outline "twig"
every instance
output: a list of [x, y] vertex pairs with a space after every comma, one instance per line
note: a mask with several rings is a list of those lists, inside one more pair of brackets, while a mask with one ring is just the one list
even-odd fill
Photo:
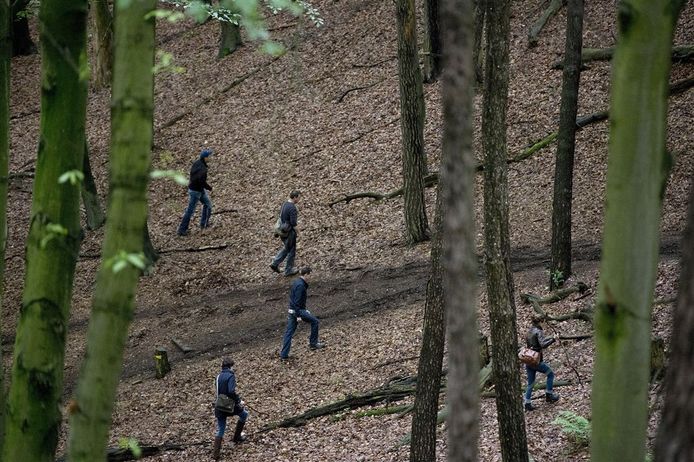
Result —
[[350, 88], [346, 90], [336, 99], [335, 103], [341, 103], [348, 94], [354, 91], [356, 91], [370, 88], [379, 84], [386, 80], [385, 78], [379, 80], [363, 86], [361, 86]]
[[357, 64], [353, 63], [351, 67], [358, 68], [370, 68], [379, 66], [379, 65], [389, 61], [395, 60], [396, 58], [394, 55], [393, 57], [389, 57], [371, 64]]

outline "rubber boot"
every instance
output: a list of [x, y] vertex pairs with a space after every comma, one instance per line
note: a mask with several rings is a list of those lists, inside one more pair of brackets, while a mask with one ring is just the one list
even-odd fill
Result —
[[213, 445], [213, 459], [215, 460], [219, 460], [220, 456], [222, 442], [222, 438], [220, 437], [215, 437], [215, 439]]
[[246, 438], [242, 433], [245, 423], [246, 422], [238, 421], [236, 425], [233, 441], [238, 444], [243, 443], [246, 439]]

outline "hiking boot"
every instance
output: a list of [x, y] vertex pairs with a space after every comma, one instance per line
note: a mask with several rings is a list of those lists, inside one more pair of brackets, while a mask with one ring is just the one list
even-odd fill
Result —
[[285, 276], [289, 277], [297, 274], [300, 272], [295, 268], [291, 268], [293, 269], [285, 270]]
[[222, 438], [220, 437], [215, 437], [215, 439], [213, 445], [213, 456], [212, 456], [214, 460], [219, 460], [220, 456], [222, 442]]
[[245, 423], [245, 422], [238, 421], [236, 425], [235, 431], [233, 439], [234, 443], [238, 444], [242, 443], [246, 441], [246, 437], [244, 433], [243, 434], [243, 430]]
[[528, 402], [529, 403], [525, 403], [524, 406], [525, 411], [533, 411], [536, 409], [533, 405], [532, 403]]
[[269, 266], [271, 270], [275, 272], [276, 273], [280, 273], [279, 267], [273, 264], [270, 264]]
[[312, 350], [317, 350], [325, 348], [326, 345], [323, 343], [317, 342], [319, 343], [317, 343], [308, 347]]
[[549, 393], [545, 393], [545, 400], [548, 402], [552, 403], [556, 402], [560, 399], [559, 395], [553, 392], [547, 392]]
[[188, 231], [183, 231], [185, 232], [178, 231], [176, 236], [183, 237], [188, 235]]

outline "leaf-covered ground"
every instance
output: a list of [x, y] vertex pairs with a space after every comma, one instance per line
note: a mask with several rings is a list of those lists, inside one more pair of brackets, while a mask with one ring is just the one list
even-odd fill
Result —
[[[174, 234], [186, 201], [185, 188], [160, 180], [151, 184], [149, 226], [155, 246], [164, 252], [153, 273], [141, 280], [111, 434], [111, 445], [127, 435], [147, 444], [173, 443], [191, 446], [152, 459], [184, 461], [207, 460], [215, 423], [210, 409], [214, 378], [222, 355], [234, 356], [241, 394], [251, 407], [248, 444], [223, 448], [227, 460], [268, 461], [405, 461], [409, 448], [396, 445], [409, 430], [410, 416], [357, 417], [353, 413], [311, 421], [304, 427], [256, 434], [261, 425], [379, 385], [394, 376], [415, 373], [430, 246], [405, 247], [402, 237], [402, 199], [376, 204], [367, 199], [327, 206], [347, 192], [386, 191], [399, 187], [401, 174], [396, 40], [393, 3], [370, 0], [316, 1], [326, 24], [321, 29], [283, 14], [269, 20], [274, 36], [291, 48], [280, 59], [262, 55], [251, 42], [224, 60], [216, 60], [218, 24], [158, 23], [158, 47], [172, 54], [186, 73], [157, 75], [154, 168], [187, 170], [202, 146], [213, 149], [210, 180], [215, 211], [213, 228], [178, 239]], [[527, 30], [546, 4], [541, 0], [513, 2], [508, 134], [510, 156], [558, 127], [561, 73], [550, 66], [564, 52], [564, 11], [549, 21], [536, 48], [527, 48]], [[554, 145], [509, 169], [512, 245], [517, 292], [546, 293]], [[608, 124], [604, 122], [585, 128], [577, 134], [574, 209], [575, 274], [569, 282], [584, 281], [593, 293], [577, 301], [572, 297], [548, 308], [557, 314], [593, 304], [598, 275], [607, 149]], [[288, 280], [269, 271], [267, 265], [279, 246], [270, 231], [280, 205], [291, 189], [302, 189], [298, 264], [314, 267], [309, 305], [322, 319], [321, 335], [329, 347], [313, 353], [306, 346], [307, 327], [301, 325], [294, 342], [295, 363], [281, 364], [276, 358], [284, 323]], [[562, 342], [546, 354], [559, 379], [571, 379], [575, 384], [558, 390], [563, 400], [526, 415], [531, 453], [539, 461], [588, 459], [587, 451], [574, 448], [551, 422], [562, 409], [590, 416], [593, 340]], [[667, 147], [677, 159], [665, 196], [662, 226], [663, 242], [655, 298], [672, 298], [677, 292], [679, 236], [683, 228], [693, 151], [691, 92], [671, 98]], [[32, 171], [38, 147], [40, 60], [36, 55], [12, 60], [11, 172]], [[28, 227], [32, 184], [29, 177], [11, 181], [2, 349], [11, 352], [24, 274], [24, 242]], [[74, 389], [82, 357], [97, 259], [103, 232], [87, 232], [77, 270], [65, 369], [66, 400]], [[88, 111], [88, 135], [93, 167], [103, 199], [107, 188], [109, 131], [109, 90], [91, 90]], [[614, 45], [616, 1], [586, 2], [584, 47], [602, 47]], [[593, 63], [582, 73], [579, 115], [608, 109], [609, 63]], [[440, 86], [425, 85], [427, 116], [425, 136], [430, 170], [438, 169], [441, 138]], [[493, 398], [481, 402], [480, 460], [501, 460]], [[158, 345], [169, 348], [174, 370], [162, 380], [153, 379], [152, 354]], [[694, 42], [694, 12], [689, 4], [676, 31], [675, 44]], [[653, 334], [669, 337], [671, 303], [654, 306]], [[579, 320], [548, 327], [550, 333], [572, 335], [590, 332], [590, 327]], [[489, 333], [483, 281], [478, 289], [481, 331]], [[517, 300], [520, 336], [528, 328], [531, 308]], [[692, 76], [694, 65], [674, 64], [671, 82]], [[660, 401], [653, 387], [649, 437], [653, 438]], [[191, 345], [196, 351], [185, 356], [170, 343], [173, 337]], [[445, 460], [445, 425], [439, 433], [439, 460]], [[200, 252], [176, 251], [188, 248], [226, 245], [223, 249]], [[431, 222], [434, 190], [427, 193]], [[481, 229], [481, 197], [478, 193], [478, 224]]]

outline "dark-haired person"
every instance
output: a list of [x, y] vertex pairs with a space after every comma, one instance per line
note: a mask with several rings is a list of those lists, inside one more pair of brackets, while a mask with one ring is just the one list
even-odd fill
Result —
[[300, 191], [295, 190], [290, 193], [289, 198], [282, 206], [280, 212], [280, 218], [282, 222], [289, 225], [289, 229], [286, 236], [282, 236], [283, 246], [271, 262], [270, 267], [274, 272], [280, 273], [279, 265], [286, 259], [284, 272], [285, 276], [293, 276], [298, 272], [294, 267], [294, 262], [296, 254], [296, 245], [297, 233], [296, 229], [298, 222], [298, 210], [296, 206], [299, 200], [300, 195]]
[[212, 187], [207, 182], [208, 167], [207, 160], [212, 154], [212, 150], [205, 149], [201, 151], [198, 159], [194, 162], [191, 168], [188, 188], [189, 202], [177, 231], [178, 236], [184, 236], [188, 234], [189, 223], [195, 211], [198, 201], [203, 204], [200, 222], [201, 229], [207, 228], [212, 211], [212, 204], [209, 196], [205, 190], [212, 191]]
[[311, 267], [304, 267], [299, 270], [300, 276], [293, 281], [290, 292], [286, 331], [283, 338], [283, 342], [279, 357], [283, 360], [288, 359], [292, 339], [297, 327], [298, 319], [311, 323], [311, 329], [309, 339], [309, 347], [313, 350], [324, 348], [324, 344], [318, 341], [319, 331], [319, 320], [306, 308], [306, 304], [308, 284], [307, 279], [311, 271]]
[[545, 337], [542, 328], [542, 317], [533, 316], [531, 321], [532, 325], [526, 337], [526, 346], [540, 353], [540, 361], [538, 366], [534, 367], [526, 364], [527, 382], [527, 386], [524, 398], [524, 410], [531, 411], [535, 409], [531, 402], [531, 398], [537, 372], [545, 374], [547, 378], [546, 385], [545, 398], [547, 402], [555, 402], [559, 400], [559, 395], [553, 392], [554, 373], [548, 364], [543, 361], [543, 355], [542, 350], [546, 348], [555, 342], [554, 337]]
[[239, 417], [234, 433], [233, 440], [237, 444], [242, 443], [246, 439], [243, 433], [243, 429], [248, 417], [249, 413], [244, 407], [243, 402], [236, 391], [236, 378], [233, 368], [234, 362], [229, 358], [222, 359], [221, 371], [217, 376], [215, 380], [215, 387], [216, 397], [221, 394], [229, 396], [235, 403], [234, 408], [232, 413], [228, 413], [215, 409], [215, 415], [217, 422], [217, 431], [214, 442], [213, 449], [213, 459], [218, 460], [220, 456], [222, 441], [225, 432], [228, 417], [236, 415]]

